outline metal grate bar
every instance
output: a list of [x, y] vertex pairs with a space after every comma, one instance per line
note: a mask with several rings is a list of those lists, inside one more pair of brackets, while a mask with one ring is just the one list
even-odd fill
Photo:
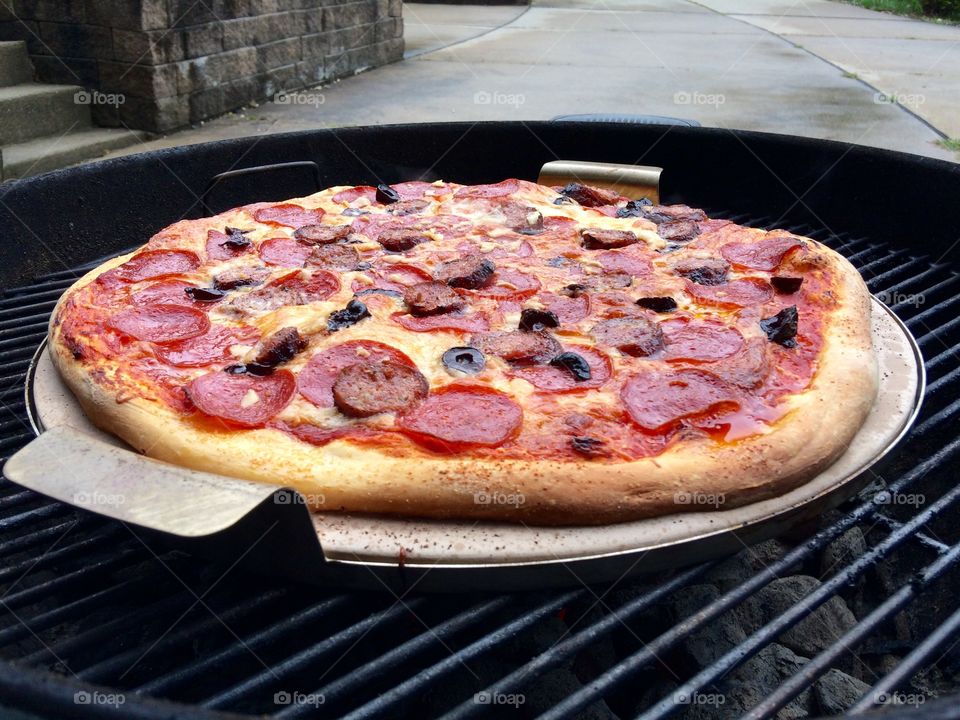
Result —
[[[923, 545], [939, 554], [943, 554], [951, 550], [951, 546], [944, 543], [931, 537], [922, 531], [919, 531], [914, 534], [913, 538]], [[902, 527], [902, 523], [887, 516], [882, 513], [878, 513], [872, 518], [876, 523], [882, 525], [889, 530], [894, 530]]]
[[24, 638], [64, 622], [72, 617], [77, 617], [84, 612], [95, 611], [107, 603], [119, 598], [133, 588], [141, 586], [146, 587], [156, 586], [151, 580], [128, 580], [104, 590], [97, 591], [71, 602], [66, 603], [48, 612], [31, 617], [27, 622], [19, 623], [0, 630], [0, 647], [5, 647]]
[[[690, 696], [716, 681], [753, 656], [767, 644], [810, 614], [814, 610], [835, 595], [846, 584], [860, 575], [903, 543], [914, 532], [960, 498], [960, 485], [953, 489], [875, 546], [850, 563], [843, 572], [832, 577], [781, 615], [758, 630], [721, 658], [682, 685], [677, 692]], [[637, 718], [652, 720], [672, 716], [678, 709], [672, 698], [665, 698]], [[554, 718], [558, 709], [567, 705], [574, 706], [571, 702], [575, 696], [571, 696], [552, 711]], [[955, 451], [960, 448], [960, 440], [950, 445]]]
[[960, 608], [952, 614], [915, 648], [909, 654], [902, 658], [897, 666], [873, 685], [872, 691], [846, 711], [846, 715], [853, 716], [861, 715], [874, 706], [883, 695], [889, 696], [896, 689], [902, 687], [917, 670], [925, 662], [946, 643], [951, 641], [955, 642], [960, 630]]
[[388, 710], [425, 687], [435, 684], [440, 678], [508, 638], [513, 637], [542, 618], [577, 600], [583, 596], [585, 591], [577, 590], [565, 593], [524, 614], [464, 648], [457, 653], [430, 667], [422, 669], [413, 677], [401, 683], [341, 718], [341, 720], [355, 720], [372, 717], [393, 716]]
[[109, 527], [99, 534], [82, 538], [72, 544], [61, 547], [57, 547], [45, 553], [38, 558], [28, 558], [18, 563], [0, 568], [0, 581], [5, 581], [10, 578], [33, 569], [46, 567], [57, 562], [65, 557], [69, 557], [78, 553], [88, 553], [113, 540], [116, 533], [114, 527]]
[[[871, 500], [863, 503], [829, 527], [824, 529], [736, 588], [699, 611], [696, 616], [689, 618], [649, 643], [640, 651], [624, 659], [615, 667], [582, 688], [543, 716], [542, 720], [562, 718], [575, 713], [596, 701], [610, 688], [625, 680], [636, 671], [650, 663], [656, 655], [674, 645], [706, 622], [739, 604], [757, 590], [803, 560], [854, 525], [875, 514], [877, 507]], [[695, 690], [737, 666], [782, 632], [783, 627], [770, 634], [773, 623], [769, 623], [760, 631], [677, 690], [691, 695]], [[960, 448], [960, 441], [954, 441], [890, 485], [890, 492], [899, 492], [954, 455]], [[868, 567], [864, 556], [827, 582], [838, 588], [856, 576], [853, 571], [857, 567]], [[668, 715], [677, 708], [668, 698], [653, 707], [643, 716], [645, 720]], [[894, 537], [904, 538], [906, 532], [919, 524], [912, 522], [886, 539], [887, 544]], [[776, 623], [793, 616], [788, 613], [779, 618]], [[932, 506], [923, 512], [925, 517], [931, 514]], [[802, 603], [797, 606], [806, 611], [808, 604]], [[960, 493], [958, 485], [953, 494]]]
[[44, 327], [47, 325], [50, 315], [49, 311], [32, 315], [24, 316], [20, 316], [7, 320], [0, 321], [0, 330], [6, 330], [10, 329], [17, 330], [24, 326], [28, 329], [32, 329], [39, 324]]
[[[623, 626], [626, 621], [694, 581], [715, 563], [708, 563], [683, 571], [668, 581], [629, 601], [599, 621], [552, 647], [549, 651], [536, 657], [510, 674], [484, 689], [488, 694], [508, 694], [528, 684], [539, 676], [580, 652], [594, 642]], [[458, 720], [482, 714], [484, 707], [471, 701], [466, 701], [443, 716], [443, 720]]]
[[20, 662], [26, 665], [42, 665], [50, 659], [50, 650], [60, 657], [67, 657], [76, 651], [107, 644], [106, 640], [122, 636], [126, 628], [132, 625], [142, 624], [168, 613], [172, 613], [178, 608], [189, 604], [191, 596], [186, 591], [181, 591], [147, 605], [141, 606], [131, 613], [72, 636], [48, 648], [44, 648], [21, 658]]
[[[27, 292], [14, 296], [10, 296], [0, 299], [0, 309], [13, 309], [22, 311], [24, 307], [28, 307], [35, 303], [46, 302], [46, 303], [55, 302], [63, 293], [63, 289], [58, 288], [56, 289], [37, 292]], [[29, 303], [27, 306], [22, 305], [25, 301]]]
[[86, 528], [92, 524], [93, 519], [86, 516], [79, 517], [29, 533], [20, 534], [0, 544], [0, 558], [35, 546], [46, 541], [64, 534], [69, 530], [76, 528]]
[[392, 623], [405, 613], [425, 605], [425, 599], [417, 597], [405, 602], [398, 601], [382, 612], [371, 615], [343, 630], [293, 655], [279, 663], [273, 668], [258, 674], [205, 700], [201, 704], [208, 708], [221, 708], [239, 703], [257, 693], [267, 690], [276, 683], [285, 675], [305, 668], [318, 659], [343, 646], [357, 641], [381, 623]]
[[87, 667], [76, 674], [83, 679], [92, 682], [107, 682], [118, 675], [123, 680], [124, 673], [134, 666], [140, 658], [155, 649], [159, 652], [169, 652], [176, 647], [190, 644], [194, 639], [225, 622], [236, 620], [254, 611], [270, 605], [281, 599], [288, 594], [288, 589], [276, 589], [261, 594], [247, 603], [232, 606], [214, 616], [205, 616], [201, 620], [184, 626], [174, 633], [162, 638], [163, 646], [159, 647], [159, 641], [152, 638], [121, 653], [116, 654], [101, 662]]
[[[4, 532], [17, 529], [25, 525], [31, 525], [41, 520], [65, 515], [72, 514], [73, 510], [64, 504], [52, 502], [48, 504], [16, 515], [5, 517], [0, 517], [0, 532]], [[26, 438], [33, 438], [32, 433], [22, 436]]]
[[140, 694], [156, 695], [162, 692], [168, 692], [186, 683], [195, 682], [196, 678], [218, 667], [225, 666], [247, 652], [247, 648], [254, 649], [278, 641], [292, 632], [300, 632], [311, 623], [334, 612], [345, 609], [352, 601], [348, 596], [339, 596], [324, 601], [293, 614], [282, 621], [257, 632], [245, 639], [243, 644], [233, 644], [215, 653], [206, 656], [137, 687], [136, 692]]
[[773, 716], [808, 686], [829, 669], [832, 662], [845, 653], [851, 653], [878, 626], [900, 610], [960, 560], [960, 543], [949, 548], [947, 553], [940, 557], [916, 576], [911, 583], [903, 586], [837, 640], [828, 648], [804, 664], [803, 669], [781, 683], [776, 690], [743, 717], [753, 720], [765, 720]]
[[[369, 678], [383, 677], [403, 663], [408, 662], [414, 657], [450, 637], [485, 620], [493, 614], [514, 604], [515, 600], [510, 596], [502, 596], [468, 609], [380, 656], [375, 660], [319, 689], [313, 694], [324, 698], [324, 703], [330, 705], [342, 700], [351, 693], [359, 692], [362, 686], [369, 682]], [[291, 705], [276, 714], [277, 718], [289, 718], [300, 717], [310, 710], [307, 705]]]

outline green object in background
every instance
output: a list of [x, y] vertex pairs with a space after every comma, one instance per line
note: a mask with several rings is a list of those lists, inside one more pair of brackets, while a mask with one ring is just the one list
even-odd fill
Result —
[[960, 0], [845, 0], [848, 2], [869, 9], [894, 13], [904, 15], [924, 17], [934, 19], [944, 19], [949, 21], [960, 22]]

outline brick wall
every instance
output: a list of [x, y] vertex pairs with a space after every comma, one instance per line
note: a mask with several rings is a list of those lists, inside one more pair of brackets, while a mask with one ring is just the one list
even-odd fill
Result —
[[94, 118], [100, 124], [162, 132], [203, 120], [256, 101], [269, 99], [279, 92], [309, 87], [371, 67], [401, 59], [403, 52], [402, 0], [14, 0], [0, 3], [0, 39], [25, 39], [40, 81], [76, 85], [124, 96], [121, 104], [93, 104]]

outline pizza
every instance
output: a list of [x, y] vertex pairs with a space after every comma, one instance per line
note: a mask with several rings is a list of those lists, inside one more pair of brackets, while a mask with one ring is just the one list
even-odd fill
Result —
[[67, 290], [51, 318], [49, 337], [53, 361], [92, 421], [146, 455], [185, 467], [296, 488], [316, 510], [556, 524], [602, 524], [684, 511], [731, 507], [784, 493], [817, 475], [846, 449], [872, 406], [878, 383], [870, 326], [870, 295], [856, 270], [835, 251], [791, 232], [744, 227], [684, 205], [659, 205], [576, 183], [558, 189], [511, 178], [495, 184], [465, 185], [439, 181], [334, 188], [285, 202], [258, 203], [170, 225], [133, 252], [107, 261]]

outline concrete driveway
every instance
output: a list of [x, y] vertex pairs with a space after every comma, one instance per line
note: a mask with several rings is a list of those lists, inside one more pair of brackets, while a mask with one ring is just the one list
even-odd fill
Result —
[[450, 120], [546, 119], [568, 113], [636, 113], [691, 118], [710, 126], [768, 131], [840, 140], [955, 160], [960, 156], [936, 144], [944, 135], [960, 136], [960, 28], [915, 21], [824, 0], [535, 0], [530, 8], [405, 4], [407, 59], [306, 93], [302, 103], [266, 104], [116, 154], [229, 137], [336, 126]]

